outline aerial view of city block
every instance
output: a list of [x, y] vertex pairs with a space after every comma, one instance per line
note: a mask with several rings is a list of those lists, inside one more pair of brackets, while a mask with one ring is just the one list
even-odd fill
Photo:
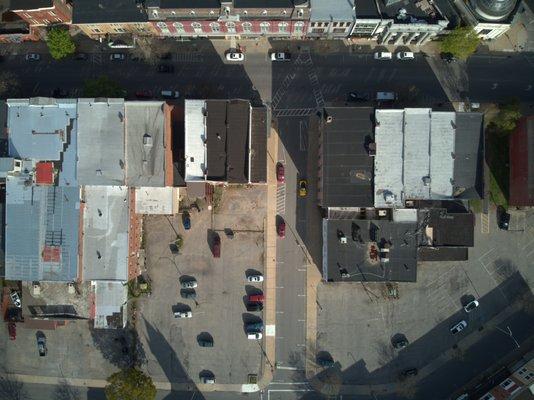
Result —
[[534, 400], [534, 0], [0, 0], [0, 345], [0, 400]]

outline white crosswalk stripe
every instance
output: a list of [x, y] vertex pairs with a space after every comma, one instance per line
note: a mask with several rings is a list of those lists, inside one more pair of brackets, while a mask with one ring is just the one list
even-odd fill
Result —
[[277, 187], [277, 201], [276, 206], [277, 214], [280, 215], [284, 215], [285, 213], [286, 192], [286, 188], [285, 184], [279, 184]]

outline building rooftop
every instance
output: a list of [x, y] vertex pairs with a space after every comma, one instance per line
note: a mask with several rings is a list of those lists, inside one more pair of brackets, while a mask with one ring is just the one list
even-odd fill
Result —
[[29, 175], [7, 176], [6, 187], [6, 236], [5, 240], [6, 278], [11, 280], [34, 281], [74, 281], [78, 275], [78, 240], [80, 204], [78, 187], [36, 186], [26, 183], [31, 181]]
[[376, 150], [374, 179], [375, 187], [374, 207], [402, 207], [405, 200], [434, 200], [460, 198], [481, 198], [482, 189], [482, 163], [483, 157], [482, 136], [482, 115], [477, 113], [434, 112], [429, 108], [398, 110], [376, 110], [376, 125], [375, 132]]
[[219, 181], [226, 181], [230, 183], [248, 183], [249, 130], [250, 126], [249, 118], [251, 110], [249, 102], [242, 100], [185, 100], [185, 169], [186, 181], [195, 181], [204, 180], [205, 175], [208, 180]]
[[101, 102], [96, 99], [78, 99], [78, 180], [80, 185], [123, 185], [125, 181], [125, 145], [124, 141], [125, 117], [125, 107], [123, 99], [105, 99]]
[[110, 329], [124, 328], [126, 321], [126, 309], [125, 305], [128, 299], [128, 288], [126, 282], [106, 281], [96, 281], [94, 284], [95, 306], [94, 329]]
[[[373, 157], [369, 155], [369, 145], [374, 141], [373, 124], [373, 109], [369, 107], [331, 107], [324, 110], [325, 116], [320, 118], [320, 135], [322, 160], [321, 193], [321, 207], [373, 207]], [[325, 122], [327, 117], [331, 117], [331, 122]]]
[[509, 204], [515, 206], [534, 206], [534, 116], [530, 116], [521, 118], [515, 130], [510, 137], [510, 189]]
[[170, 187], [141, 187], [135, 189], [135, 213], [140, 214], [149, 214], [172, 215], [178, 212], [178, 188]]
[[401, 222], [386, 220], [337, 220], [323, 219], [323, 279], [330, 281], [388, 281], [415, 282], [417, 275], [417, 221], [409, 221]]
[[251, 113], [251, 140], [250, 181], [256, 183], [265, 183], [267, 179], [267, 137], [270, 125], [268, 119], [267, 109], [264, 107], [253, 107]]
[[423, 241], [425, 245], [437, 247], [474, 247], [474, 231], [475, 221], [474, 214], [470, 213], [452, 213], [448, 212], [444, 209], [427, 209], [419, 211], [419, 218], [425, 230], [425, 235], [423, 235]]
[[356, 19], [375, 18], [380, 18], [381, 16], [380, 12], [377, 6], [376, 0], [358, 0], [356, 3]]
[[128, 281], [128, 237], [129, 215], [128, 188], [122, 186], [84, 186], [84, 198], [85, 202], [83, 214], [83, 280], [111, 280]]
[[31, 98], [33, 99], [11, 99], [7, 100], [8, 111], [7, 122], [9, 128], [8, 145], [8, 152], [11, 157], [41, 161], [53, 161], [58, 171], [58, 186], [77, 186], [76, 162], [77, 142], [77, 108], [76, 99]]
[[354, 0], [311, 0], [310, 9], [310, 21], [313, 22], [315, 21], [350, 22], [355, 20]]
[[377, 0], [383, 17], [388, 18], [395, 19], [395, 23], [424, 23], [433, 22], [444, 18], [441, 14], [439, 9], [435, 6], [432, 0]]
[[125, 132], [126, 154], [125, 158], [126, 168], [126, 185], [134, 187], [144, 186], [161, 187], [165, 186], [165, 147], [169, 145], [165, 143], [165, 133], [164, 102], [158, 101], [129, 101], [124, 104], [126, 117]]
[[141, 22], [146, 22], [148, 19], [147, 15], [142, 6], [142, 2], [135, 0], [98, 0], [98, 4], [93, 0], [76, 0], [76, 4], [73, 8], [72, 24], [79, 24], [106, 23], [113, 23], [128, 22], [132, 23]]

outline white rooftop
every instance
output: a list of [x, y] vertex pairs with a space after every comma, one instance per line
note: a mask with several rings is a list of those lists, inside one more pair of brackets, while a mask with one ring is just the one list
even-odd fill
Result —
[[171, 187], [141, 187], [135, 189], [135, 213], [140, 214], [146, 214], [169, 215], [175, 214], [178, 210], [178, 192], [179, 188]]
[[204, 181], [204, 171], [206, 168], [206, 149], [205, 142], [207, 138], [206, 131], [205, 115], [206, 101], [202, 100], [185, 100], [185, 181]]
[[405, 200], [426, 199], [443, 199], [452, 198], [453, 192], [455, 129], [456, 113], [452, 112], [434, 112], [429, 108], [408, 108], [403, 110], [376, 110], [376, 125], [375, 134], [376, 148], [374, 180], [375, 190], [375, 207], [402, 207]]

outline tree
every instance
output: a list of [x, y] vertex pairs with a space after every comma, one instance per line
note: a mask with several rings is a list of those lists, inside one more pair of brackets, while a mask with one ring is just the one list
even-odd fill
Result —
[[154, 64], [158, 61], [160, 56], [170, 51], [171, 51], [171, 44], [167, 41], [160, 39], [156, 39], [152, 37], [140, 37], [136, 39], [136, 45], [131, 51], [132, 56], [141, 59], [145, 62], [150, 64]]
[[99, 78], [87, 80], [84, 84], [84, 96], [89, 97], [93, 97], [120, 98], [125, 97], [126, 94], [124, 89], [117, 83], [106, 76], [100, 76]]
[[50, 53], [54, 59], [58, 60], [66, 57], [71, 54], [75, 52], [76, 47], [67, 29], [59, 28], [57, 27], [50, 30], [47, 35], [46, 42], [49, 49]]
[[464, 60], [474, 53], [480, 42], [480, 39], [472, 27], [466, 27], [458, 27], [445, 36], [441, 43], [441, 51], [445, 53], [451, 53], [456, 57]]
[[499, 111], [491, 123], [491, 129], [495, 131], [498, 135], [505, 136], [511, 133], [516, 127], [518, 121], [522, 115], [520, 109], [520, 105], [518, 99], [514, 99], [504, 104], [499, 107]]
[[111, 375], [107, 380], [109, 384], [105, 388], [105, 392], [107, 400], [137, 400], [141, 399], [146, 400], [151, 400], [155, 399], [157, 390], [150, 377], [144, 374], [143, 372], [136, 368], [130, 368], [118, 372]]

